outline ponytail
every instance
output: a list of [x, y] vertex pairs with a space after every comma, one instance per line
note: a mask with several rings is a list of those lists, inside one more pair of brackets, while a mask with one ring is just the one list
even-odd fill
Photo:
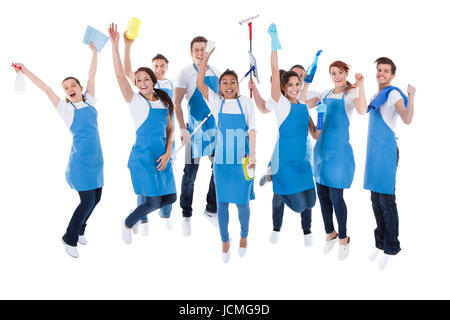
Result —
[[155, 88], [153, 89], [155, 94], [168, 109], [170, 115], [173, 115], [174, 110], [174, 106], [172, 101], [169, 95], [164, 91], [160, 89]]

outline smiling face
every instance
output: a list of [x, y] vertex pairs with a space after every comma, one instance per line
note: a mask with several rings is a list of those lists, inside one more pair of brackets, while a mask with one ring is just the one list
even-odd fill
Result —
[[220, 83], [220, 91], [226, 100], [227, 99], [235, 99], [238, 94], [239, 90], [239, 85], [237, 80], [235, 76], [231, 75], [224, 75], [221, 80]]
[[207, 43], [205, 42], [194, 42], [192, 46], [191, 52], [191, 56], [195, 64], [199, 65], [203, 59], [204, 56]]
[[83, 98], [82, 93], [83, 89], [78, 82], [74, 79], [70, 78], [64, 81], [63, 81], [62, 85], [66, 95], [67, 99], [73, 103], [83, 102]]
[[145, 96], [148, 96], [153, 94], [153, 90], [154, 84], [149, 74], [143, 71], [140, 71], [136, 73], [136, 84], [135, 84], [141, 94]]
[[392, 74], [392, 69], [391, 65], [387, 64], [378, 64], [377, 67], [376, 78], [378, 83], [380, 87], [384, 87], [389, 86], [392, 81], [395, 77], [395, 74]]
[[284, 87], [284, 92], [286, 97], [291, 100], [296, 100], [300, 92], [301, 87], [301, 83], [298, 77], [294, 76], [291, 76], [288, 81]]
[[346, 85], [348, 74], [348, 73], [344, 71], [337, 67], [334, 67], [334, 66], [330, 68], [330, 75], [333, 82], [336, 88], [339, 88], [347, 86]]
[[168, 66], [165, 60], [163, 59], [155, 59], [153, 62], [153, 70], [158, 80], [163, 80], [165, 79], [165, 75], [168, 69]]

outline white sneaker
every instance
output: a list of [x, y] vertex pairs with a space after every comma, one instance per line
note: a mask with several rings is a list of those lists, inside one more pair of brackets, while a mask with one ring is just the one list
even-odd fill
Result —
[[378, 266], [381, 271], [385, 270], [391, 263], [393, 258], [393, 256], [391, 255], [383, 254], [379, 262]]
[[240, 246], [238, 253], [240, 257], [244, 257], [246, 254], [247, 250], [246, 246], [245, 248], [241, 247]]
[[373, 262], [378, 258], [381, 253], [383, 253], [383, 250], [381, 250], [377, 248], [375, 248], [371, 253], [369, 256], [369, 261]]
[[148, 236], [149, 234], [149, 226], [148, 222], [144, 223], [141, 223], [140, 232], [142, 236]]
[[67, 254], [73, 258], [79, 258], [79, 254], [78, 249], [76, 246], [71, 246], [65, 243], [65, 242], [62, 238], [62, 242], [65, 247], [65, 250]]
[[347, 259], [348, 255], [349, 255], [350, 239], [349, 237], [346, 245], [343, 245], [339, 244], [339, 248], [338, 259], [342, 261], [346, 259]]
[[224, 264], [228, 263], [230, 259], [231, 253], [231, 239], [229, 239], [229, 247], [227, 252], [226, 253], [222, 252], [222, 260]]
[[122, 226], [122, 236], [123, 240], [127, 245], [131, 245], [132, 241], [132, 230], [128, 228], [125, 224], [125, 221], [123, 221]]
[[277, 244], [279, 240], [279, 236], [280, 232], [278, 231], [272, 231], [270, 238], [270, 242], [273, 244]]
[[311, 247], [313, 244], [313, 236], [311, 232], [310, 234], [308, 234], [304, 235], [304, 243], [305, 247]]
[[331, 252], [335, 245], [338, 240], [338, 236], [337, 236], [333, 239], [328, 241], [327, 239], [326, 242], [326, 243], [323, 249], [323, 253], [325, 254], [329, 254], [327, 253]]
[[203, 214], [214, 226], [218, 228], [219, 226], [218, 221], [218, 217], [217, 213], [213, 213], [206, 210], [205, 210]]
[[139, 227], [141, 223], [139, 220], [132, 228], [133, 233], [136, 235], [139, 233]]
[[269, 178], [270, 175], [272, 175], [272, 171], [270, 167], [269, 167], [265, 174], [260, 178], [259, 183], [260, 186], [264, 186], [266, 183], [270, 182], [268, 178]]
[[173, 229], [172, 220], [169, 218], [162, 218], [165, 222], [166, 227], [168, 231], [172, 231]]
[[87, 245], [88, 243], [88, 242], [84, 235], [80, 235], [78, 239], [78, 243], [82, 245]]
[[191, 218], [189, 217], [183, 217], [182, 224], [182, 232], [183, 236], [188, 237], [191, 235]]

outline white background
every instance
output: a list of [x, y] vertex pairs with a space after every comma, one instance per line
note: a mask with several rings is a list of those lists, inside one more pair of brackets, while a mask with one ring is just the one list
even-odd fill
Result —
[[[0, 298], [248, 299], [379, 298], [450, 298], [447, 288], [450, 284], [448, 180], [448, 77], [449, 73], [448, 12], [445, 1], [206, 1], [74, 1], [1, 1], [0, 20], [3, 37], [0, 59], [1, 88], [0, 129]], [[121, 240], [121, 222], [136, 203], [126, 162], [134, 140], [134, 126], [113, 74], [110, 42], [99, 55], [96, 96], [98, 100], [99, 124], [105, 160], [105, 184], [102, 200], [91, 218], [87, 233], [90, 245], [80, 248], [81, 258], [75, 261], [66, 255], [60, 241], [78, 201], [78, 194], [67, 186], [64, 175], [71, 144], [71, 135], [45, 95], [29, 81], [24, 96], [14, 93], [15, 72], [9, 67], [12, 61], [24, 63], [62, 96], [61, 80], [73, 74], [86, 84], [91, 52], [81, 41], [87, 24], [106, 32], [108, 24], [114, 20], [122, 33], [130, 17], [137, 16], [142, 20], [140, 35], [132, 50], [133, 67], [151, 66], [151, 58], [160, 51], [170, 59], [168, 78], [174, 80], [179, 70], [190, 63], [189, 44], [193, 36], [202, 35], [216, 41], [217, 48], [210, 63], [221, 70], [232, 68], [242, 76], [248, 69], [248, 28], [237, 21], [257, 14], [262, 15], [254, 23], [254, 53], [258, 61], [262, 95], [269, 97], [270, 57], [270, 38], [266, 31], [271, 22], [277, 23], [282, 49], [279, 53], [280, 66], [287, 69], [294, 64], [310, 65], [317, 49], [324, 49], [312, 89], [320, 92], [332, 87], [327, 67], [333, 60], [343, 60], [352, 66], [350, 80], [354, 81], [354, 72], [364, 73], [368, 99], [377, 91], [374, 60], [380, 56], [388, 56], [397, 63], [398, 72], [394, 84], [405, 90], [409, 82], [417, 88], [415, 116], [411, 125], [398, 124], [400, 161], [397, 178], [397, 200], [400, 219], [400, 240], [403, 249], [388, 270], [381, 272], [367, 258], [374, 245], [373, 232], [375, 225], [368, 191], [362, 190], [368, 117], [352, 114], [351, 137], [356, 159], [356, 173], [352, 188], [344, 193], [348, 208], [348, 232], [352, 239], [350, 257], [344, 262], [337, 261], [337, 248], [326, 257], [321, 251], [325, 237], [319, 204], [313, 209], [313, 230], [315, 246], [304, 248], [299, 215], [287, 209], [280, 242], [274, 247], [268, 240], [271, 230], [271, 186], [255, 187], [257, 200], [251, 203], [251, 219], [248, 254], [244, 259], [237, 256], [239, 229], [236, 209], [231, 205], [230, 234], [234, 239], [230, 264], [222, 264], [219, 231], [202, 216], [210, 174], [209, 159], [202, 160], [196, 183], [191, 239], [181, 237], [181, 211], [177, 202], [173, 209], [174, 230], [169, 233], [155, 212], [150, 216], [150, 237], [136, 237], [130, 248]], [[275, 116], [257, 113], [257, 178], [263, 173], [276, 139]], [[179, 159], [174, 167], [179, 194], [183, 161]], [[248, 96], [244, 82], [240, 91]]]

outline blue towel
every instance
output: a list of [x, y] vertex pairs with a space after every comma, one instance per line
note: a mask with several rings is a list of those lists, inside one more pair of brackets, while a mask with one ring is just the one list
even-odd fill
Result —
[[83, 41], [86, 45], [90, 46], [90, 42], [94, 42], [93, 43], [98, 52], [100, 52], [109, 40], [109, 37], [104, 34], [96, 29], [90, 26], [87, 26], [84, 37]]
[[397, 90], [401, 95], [404, 100], [405, 106], [406, 108], [408, 104], [408, 99], [406, 95], [398, 88], [393, 86], [388, 86], [380, 91], [378, 95], [371, 102], [368, 107], [368, 113], [372, 110], [376, 110], [386, 103], [388, 99], [389, 95], [392, 90]]

